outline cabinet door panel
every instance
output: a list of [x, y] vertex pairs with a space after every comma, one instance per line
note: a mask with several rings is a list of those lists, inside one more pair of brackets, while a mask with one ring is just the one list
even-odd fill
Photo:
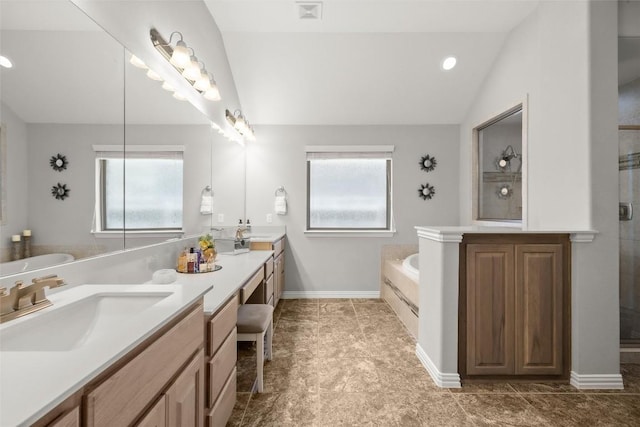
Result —
[[204, 355], [202, 350], [183, 371], [178, 377], [169, 389], [166, 394], [168, 410], [168, 425], [172, 427], [202, 427], [204, 420]]
[[151, 409], [139, 422], [134, 425], [137, 427], [163, 427], [167, 426], [166, 419], [166, 402], [165, 397], [166, 396], [162, 395]]
[[534, 244], [532, 245], [516, 245], [516, 374], [562, 374], [563, 301], [562, 276], [562, 244]]
[[472, 375], [505, 375], [514, 373], [514, 324], [513, 245], [487, 244], [468, 244], [467, 250], [467, 374]]
[[79, 407], [75, 407], [74, 409], [54, 421], [50, 424], [48, 424], [48, 427], [80, 427], [80, 414]]

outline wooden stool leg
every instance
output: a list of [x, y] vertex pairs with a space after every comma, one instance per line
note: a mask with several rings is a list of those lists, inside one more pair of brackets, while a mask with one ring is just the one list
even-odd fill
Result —
[[256, 335], [256, 345], [257, 353], [256, 357], [257, 361], [257, 373], [258, 393], [263, 393], [263, 379], [264, 357], [264, 333]]

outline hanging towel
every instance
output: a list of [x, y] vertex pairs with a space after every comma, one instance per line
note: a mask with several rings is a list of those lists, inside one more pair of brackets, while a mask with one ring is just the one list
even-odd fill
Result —
[[275, 197], [274, 209], [276, 214], [281, 215], [286, 215], [287, 211], [287, 204], [286, 197], [285, 195], [281, 195]]
[[213, 213], [213, 196], [209, 193], [203, 192], [201, 199], [200, 213], [204, 215]]

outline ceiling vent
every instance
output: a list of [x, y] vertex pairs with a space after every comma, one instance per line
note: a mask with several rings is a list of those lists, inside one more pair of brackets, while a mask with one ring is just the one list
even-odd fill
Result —
[[305, 1], [301, 2], [296, 2], [298, 10], [298, 15], [299, 19], [304, 20], [318, 20], [322, 19], [322, 2], [312, 2]]

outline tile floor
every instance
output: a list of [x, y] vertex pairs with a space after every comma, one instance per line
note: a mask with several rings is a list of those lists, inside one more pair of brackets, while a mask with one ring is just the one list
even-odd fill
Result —
[[581, 392], [567, 385], [557, 385], [505, 383], [494, 385], [470, 384], [456, 390], [441, 389], [435, 386], [415, 355], [415, 343], [388, 305], [381, 300], [361, 299], [316, 300], [281, 300], [274, 314], [274, 359], [265, 365], [265, 393], [252, 395], [250, 391], [255, 375], [255, 350], [242, 343], [239, 349], [237, 402], [228, 426], [478, 426], [486, 425], [518, 426], [640, 426], [640, 365], [622, 365], [625, 391]]

